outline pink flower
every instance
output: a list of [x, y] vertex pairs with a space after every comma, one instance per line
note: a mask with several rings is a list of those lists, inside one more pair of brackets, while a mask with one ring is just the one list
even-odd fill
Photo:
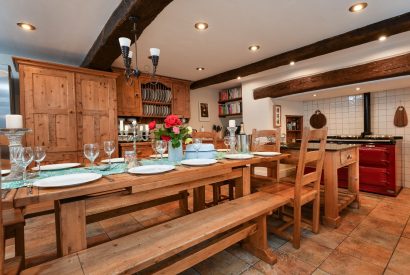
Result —
[[180, 131], [179, 127], [174, 126], [173, 129], [172, 129], [175, 134], [179, 134], [180, 132]]

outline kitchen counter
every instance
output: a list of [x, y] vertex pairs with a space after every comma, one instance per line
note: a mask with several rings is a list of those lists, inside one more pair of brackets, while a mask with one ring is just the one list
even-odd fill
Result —
[[[359, 144], [341, 144], [331, 143], [327, 143], [325, 149], [327, 151], [339, 151], [346, 150], [352, 148], [358, 147], [361, 145]], [[300, 144], [298, 143], [291, 143], [293, 144], [289, 144], [281, 145], [281, 150], [291, 149], [293, 150], [297, 149], [298, 151], [300, 148]], [[308, 146], [308, 150], [317, 150], [319, 146], [319, 143], [309, 143]]]

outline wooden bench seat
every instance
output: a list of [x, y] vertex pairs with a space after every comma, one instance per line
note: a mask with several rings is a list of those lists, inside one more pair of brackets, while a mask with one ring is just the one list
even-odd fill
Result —
[[272, 264], [276, 262], [276, 258], [267, 245], [266, 216], [275, 209], [286, 204], [290, 201], [280, 196], [259, 192], [172, 220], [167, 222], [76, 253], [23, 271], [22, 274], [129, 274], [141, 271], [150, 273], [169, 274], [176, 274], [223, 250], [241, 240], [245, 239], [243, 247], [263, 260]]

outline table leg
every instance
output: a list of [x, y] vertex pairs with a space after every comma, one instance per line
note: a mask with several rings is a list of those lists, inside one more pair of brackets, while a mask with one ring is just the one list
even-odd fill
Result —
[[246, 166], [242, 168], [242, 177], [235, 179], [235, 198], [239, 198], [240, 197], [245, 196], [251, 193], [251, 183], [250, 185], [251, 180], [251, 176], [250, 172], [251, 170], [250, 166]]
[[[359, 182], [359, 160], [357, 159], [358, 160], [354, 163], [349, 165], [348, 168], [348, 187], [349, 191], [357, 195], [356, 196], [355, 200], [349, 205], [349, 207], [358, 209], [359, 207], [360, 209], [360, 203]], [[356, 155], [358, 159], [359, 157], [359, 148], [356, 148]]]
[[57, 253], [59, 257], [71, 254], [87, 248], [86, 231], [86, 223], [85, 200], [69, 201], [61, 200], [63, 201], [57, 201], [55, 202], [57, 246]]
[[341, 219], [339, 215], [338, 202], [338, 186], [337, 163], [337, 156], [339, 156], [338, 152], [325, 152], [324, 171], [324, 186], [325, 214], [323, 218], [323, 221], [325, 225], [331, 226], [336, 228], [340, 225]]
[[269, 246], [268, 244], [267, 237], [268, 236], [267, 229], [266, 215], [262, 215], [256, 219], [257, 229], [256, 233], [250, 236], [243, 241], [242, 247], [259, 258], [267, 263], [272, 264], [270, 265], [277, 263], [277, 258], [275, 254]]
[[201, 187], [194, 188], [193, 191], [193, 210], [194, 212], [199, 211], [205, 209], [205, 186], [199, 186]]

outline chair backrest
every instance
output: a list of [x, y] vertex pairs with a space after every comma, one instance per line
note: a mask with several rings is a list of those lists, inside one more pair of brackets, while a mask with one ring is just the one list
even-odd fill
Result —
[[[315, 190], [319, 191], [322, 172], [325, 155], [325, 149], [326, 145], [327, 133], [328, 129], [326, 127], [321, 129], [311, 130], [308, 127], [304, 128], [302, 138], [299, 156], [295, 181], [295, 200], [300, 199], [301, 195], [301, 190], [305, 185], [312, 184]], [[309, 167], [313, 166], [313, 171], [309, 168], [309, 172], [305, 174], [305, 169], [307, 164], [309, 164]], [[308, 143], [311, 141], [315, 141], [315, 143]]]
[[267, 130], [259, 130], [259, 131], [255, 129], [252, 130], [252, 136], [251, 140], [252, 142], [251, 147], [251, 151], [264, 151], [279, 152], [280, 150], [280, 128], [275, 128], [277, 129]]
[[210, 143], [214, 144], [214, 145], [216, 149], [217, 141], [217, 133], [215, 132], [193, 132], [192, 135], [193, 138], [201, 138], [203, 143]]

